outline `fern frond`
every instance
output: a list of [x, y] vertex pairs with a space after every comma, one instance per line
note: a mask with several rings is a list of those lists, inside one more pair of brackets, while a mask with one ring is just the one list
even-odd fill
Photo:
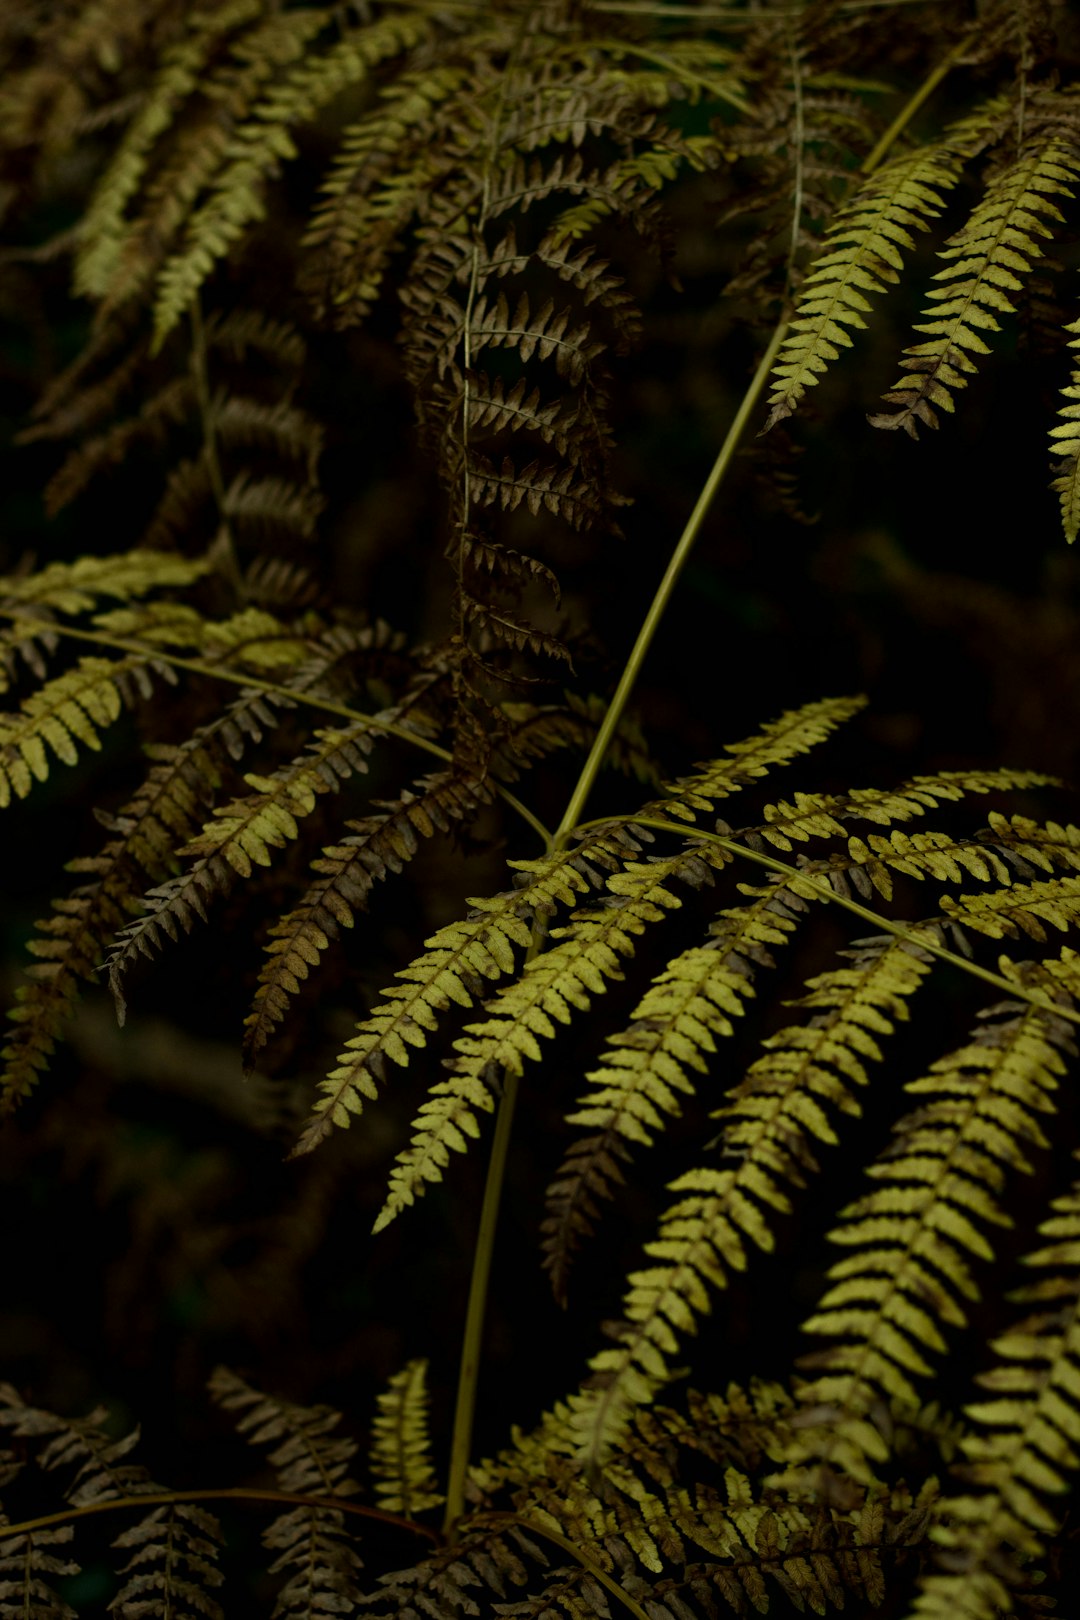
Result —
[[0, 1098], [0, 1110], [9, 1111], [29, 1093], [75, 1008], [80, 985], [95, 973], [109, 937], [125, 925], [136, 894], [147, 876], [156, 881], [171, 868], [174, 848], [194, 835], [216, 782], [216, 768], [205, 738], [197, 738], [178, 748], [161, 745], [151, 754], [154, 761], [145, 783], [113, 821], [114, 836], [97, 856], [76, 858], [69, 869], [92, 875], [92, 880], [55, 905], [52, 915], [37, 925], [40, 932], [28, 948], [39, 962], [28, 970], [29, 982], [16, 992], [16, 1003], [9, 1016], [12, 1027], [2, 1055], [4, 1070]]
[[426, 1379], [427, 1361], [416, 1358], [391, 1378], [388, 1388], [378, 1396], [378, 1411], [373, 1421], [369, 1462], [381, 1508], [411, 1517], [441, 1504], [444, 1499], [438, 1492], [430, 1453], [431, 1447], [428, 1424]]
[[365, 908], [373, 884], [402, 869], [418, 850], [420, 840], [473, 817], [481, 804], [491, 801], [488, 785], [452, 770], [419, 780], [416, 791], [407, 788], [393, 806], [361, 820], [346, 823], [351, 831], [312, 863], [314, 877], [300, 903], [273, 925], [251, 1012], [246, 1019], [245, 1056], [250, 1066], [286, 1014], [291, 1000], [342, 928], [352, 928], [356, 912]]
[[[968, 795], [1054, 785], [1055, 779], [1038, 772], [996, 771], [948, 772], [916, 777], [894, 789], [854, 789], [842, 794], [808, 794], [796, 791], [792, 800], [766, 804], [763, 809], [764, 825], [740, 831], [739, 837], [755, 849], [770, 846], [786, 851], [815, 837], [844, 835], [846, 820], [865, 820], [877, 825], [914, 820], [945, 803], [958, 802]], [[934, 848], [966, 847], [940, 833], [908, 835], [897, 829], [888, 839], [849, 839], [849, 851], [858, 859], [869, 864], [871, 851], [888, 861], [890, 848], [897, 856], [906, 851], [922, 853]], [[989, 874], [983, 869], [979, 874], [985, 879]]]
[[[593, 1085], [567, 1123], [594, 1127], [595, 1133], [574, 1143], [549, 1190], [544, 1248], [557, 1299], [562, 1295], [572, 1252], [589, 1233], [598, 1212], [596, 1198], [610, 1198], [622, 1177], [619, 1161], [628, 1159], [633, 1146], [651, 1146], [654, 1133], [680, 1111], [677, 1093], [693, 1094], [698, 1090], [692, 1071], [707, 1072], [709, 1057], [716, 1049], [714, 1037], [734, 1034], [733, 1018], [741, 1016], [754, 992], [754, 969], [775, 966], [771, 950], [789, 940], [807, 904], [796, 895], [770, 885], [751, 891], [751, 903], [723, 911], [710, 927], [711, 942], [678, 955], [656, 980], [634, 1012], [631, 1028], [611, 1041], [601, 1069], [587, 1076]], [[744, 1083], [753, 1091], [759, 1074], [756, 1065]]]
[[474, 84], [467, 64], [430, 62], [422, 71], [402, 74], [396, 83], [381, 87], [379, 105], [370, 115], [345, 130], [305, 238], [305, 245], [315, 253], [304, 272], [304, 283], [313, 296], [317, 313], [343, 327], [361, 321], [378, 295], [391, 251], [446, 162], [445, 153], [430, 138], [440, 105]]
[[556, 1300], [565, 1304], [568, 1272], [573, 1250], [591, 1231], [599, 1212], [598, 1198], [611, 1198], [624, 1179], [621, 1164], [630, 1158], [632, 1144], [651, 1145], [654, 1131], [663, 1125], [663, 1115], [678, 1116], [677, 1094], [695, 1092], [687, 1070], [706, 1071], [707, 1055], [716, 1051], [715, 1036], [734, 1033], [731, 1019], [744, 1013], [744, 997], [752, 993], [750, 979], [728, 964], [731, 952], [704, 945], [679, 954], [658, 977], [634, 1010], [629, 1030], [612, 1037], [600, 1067], [586, 1076], [592, 1089], [578, 1100], [581, 1106], [566, 1118], [569, 1125], [592, 1127], [593, 1133], [574, 1141], [547, 1193], [547, 1216], [543, 1224], [543, 1248]]
[[[972, 1043], [936, 1061], [926, 1076], [907, 1085], [909, 1093], [929, 1099], [897, 1124], [893, 1144], [867, 1172], [880, 1186], [846, 1210], [847, 1221], [831, 1237], [854, 1252], [829, 1270], [833, 1283], [804, 1330], [844, 1341], [809, 1358], [818, 1375], [799, 1393], [808, 1417], [798, 1449], [802, 1456], [866, 1481], [889, 1453], [877, 1419], [883, 1408], [918, 1404], [918, 1380], [932, 1374], [932, 1359], [946, 1349], [942, 1330], [966, 1323], [965, 1304], [979, 1297], [972, 1261], [992, 1259], [985, 1226], [1009, 1224], [1001, 1199], [1011, 1173], [1032, 1170], [1027, 1150], [1048, 1146], [1038, 1118], [1053, 1111], [1052, 1097], [1073, 1047], [1069, 1025], [1048, 1007], [1006, 1002], [977, 1032]], [[1054, 988], [1054, 977], [1032, 967], [1027, 978]]]
[[892, 160], [861, 185], [830, 227], [801, 287], [789, 331], [776, 362], [765, 432], [795, 411], [809, 388], [816, 386], [841, 349], [853, 346], [849, 329], [866, 330], [872, 297], [899, 281], [904, 251], [914, 251], [913, 230], [926, 230], [943, 209], [942, 194], [957, 185], [961, 167], [948, 148], [931, 146]]
[[941, 904], [943, 913], [961, 925], [993, 939], [1026, 937], [1042, 943], [1047, 939], [1046, 924], [1063, 933], [1080, 922], [1080, 877], [1066, 874], [1040, 882], [1013, 885], [1009, 889], [942, 897]]
[[[1050, 450], [1053, 455], [1064, 458], [1060, 472], [1050, 485], [1059, 495], [1063, 529], [1067, 541], [1073, 544], [1080, 529], [1080, 402], [1080, 366], [1074, 366], [1069, 382], [1062, 390], [1065, 402], [1059, 408], [1060, 424], [1050, 430]], [[1066, 327], [1066, 331], [1077, 336], [1071, 338], [1068, 347], [1072, 350], [1080, 349], [1080, 319]]]
[[621, 959], [634, 955], [635, 942], [648, 926], [662, 921], [682, 903], [671, 885], [678, 879], [698, 887], [731, 858], [715, 845], [694, 843], [669, 858], [652, 857], [646, 864], [629, 861], [606, 884], [611, 894], [602, 910], [577, 910], [571, 923], [549, 931], [556, 944], [526, 963], [518, 980], [497, 993], [487, 1007], [487, 1020], [469, 1026], [453, 1046], [457, 1055], [448, 1065], [452, 1077], [432, 1086], [416, 1120], [412, 1141], [398, 1156], [391, 1171], [389, 1194], [375, 1225], [378, 1232], [427, 1189], [425, 1184], [440, 1180], [451, 1150], [465, 1151], [468, 1137], [479, 1136], [476, 1112], [494, 1108], [493, 1088], [505, 1073], [521, 1076], [525, 1060], [540, 1060], [542, 1040], [550, 1039], [579, 1012], [589, 1011], [592, 996], [603, 993], [609, 981], [623, 978]]
[[[342, 1421], [340, 1412], [326, 1406], [306, 1407], [260, 1393], [227, 1368], [218, 1367], [208, 1383], [213, 1399], [234, 1417], [239, 1431], [251, 1445], [266, 1450], [282, 1492], [348, 1499], [358, 1488], [346, 1471], [357, 1450], [355, 1442], [334, 1433]], [[314, 1620], [318, 1616], [352, 1612], [359, 1595], [358, 1579], [362, 1566], [342, 1513], [334, 1508], [297, 1506], [276, 1518], [263, 1534], [264, 1545], [276, 1555], [269, 1572], [285, 1578], [276, 1596], [273, 1620]]]
[[296, 38], [290, 61], [231, 137], [224, 161], [205, 201], [188, 218], [185, 246], [167, 260], [159, 275], [154, 315], [155, 341], [159, 346], [185, 313], [207, 277], [250, 227], [265, 216], [265, 185], [297, 151], [288, 129], [306, 121], [345, 89], [363, 84], [380, 64], [416, 47], [431, 33], [432, 23], [422, 12], [409, 10], [384, 15], [364, 26], [350, 28], [337, 41], [320, 49], [310, 47], [321, 29], [331, 20], [328, 12], [318, 9], [286, 16]]
[[140, 1437], [137, 1428], [118, 1439], [111, 1438], [104, 1428], [108, 1415], [102, 1407], [81, 1419], [69, 1419], [26, 1403], [12, 1385], [0, 1385], [0, 1426], [13, 1436], [34, 1441], [39, 1465], [46, 1470], [66, 1470], [65, 1499], [77, 1507], [100, 1501], [153, 1491], [154, 1486], [142, 1465], [127, 1460]]
[[190, 932], [197, 919], [206, 920], [206, 900], [229, 889], [237, 878], [249, 878], [255, 865], [270, 866], [273, 850], [281, 849], [298, 836], [298, 821], [313, 812], [319, 795], [335, 790], [355, 772], [367, 772], [366, 757], [380, 733], [377, 717], [343, 729], [315, 730], [315, 740], [303, 753], [266, 777], [250, 773], [244, 776], [251, 792], [215, 809], [214, 816], [177, 854], [194, 858], [194, 864], [177, 877], [149, 891], [144, 900], [145, 913], [122, 930], [108, 960], [109, 981], [122, 1021], [125, 1004], [121, 989], [122, 977], [138, 955], [151, 956], [160, 946], [164, 935], [176, 940], [180, 931]]
[[221, 1526], [213, 1514], [196, 1504], [179, 1502], [153, 1508], [147, 1516], [118, 1535], [112, 1545], [131, 1554], [118, 1573], [126, 1578], [109, 1605], [121, 1616], [162, 1614], [171, 1620], [224, 1620], [224, 1611], [211, 1594], [225, 1580], [216, 1560], [222, 1540]]
[[481, 1612], [478, 1600], [494, 1594], [500, 1600], [508, 1599], [513, 1589], [525, 1587], [530, 1578], [530, 1565], [546, 1568], [549, 1560], [535, 1538], [518, 1526], [498, 1523], [494, 1527], [481, 1521], [464, 1525], [453, 1543], [410, 1566], [381, 1576], [379, 1588], [364, 1595], [357, 1611], [372, 1620], [455, 1620], [459, 1615]]
[[972, 357], [991, 352], [979, 332], [1000, 330], [998, 315], [1015, 313], [1012, 296], [1024, 286], [1021, 279], [1043, 253], [1038, 242], [1054, 235], [1048, 222], [1064, 218], [1051, 197], [1072, 197], [1072, 186], [1080, 177], [1080, 156], [1072, 142], [1050, 135], [1032, 143], [1018, 160], [993, 178], [967, 223], [941, 252], [948, 263], [933, 279], [947, 284], [930, 294], [935, 301], [919, 331], [929, 334], [928, 341], [908, 347], [902, 364], [906, 373], [883, 398], [898, 409], [870, 416], [873, 426], [904, 430], [916, 438], [920, 421], [933, 428], [938, 425], [937, 409], [955, 410], [953, 395], [978, 368]]
[[384, 992], [385, 999], [358, 1027], [358, 1032], [347, 1044], [337, 1067], [321, 1085], [315, 1114], [294, 1151], [308, 1152], [326, 1137], [333, 1125], [348, 1127], [352, 1115], [362, 1111], [364, 1097], [375, 1099], [388, 1062], [405, 1067], [413, 1051], [425, 1046], [441, 1015], [453, 1005], [469, 1007], [481, 997], [484, 980], [495, 980], [516, 970], [516, 952], [531, 945], [533, 919], [551, 917], [559, 906], [573, 906], [579, 894], [602, 883], [602, 872], [618, 865], [621, 854], [639, 847], [629, 831], [609, 827], [573, 848], [538, 860], [510, 863], [526, 875], [522, 888], [472, 903], [476, 908], [467, 920], [448, 925], [426, 941], [426, 953], [396, 975], [405, 982]]
[[581, 1398], [574, 1420], [578, 1444], [591, 1469], [599, 1466], [623, 1433], [633, 1407], [647, 1401], [666, 1378], [681, 1336], [693, 1331], [697, 1318], [709, 1309], [709, 1288], [724, 1288], [729, 1272], [747, 1267], [747, 1240], [765, 1250], [773, 1246], [769, 1212], [787, 1213], [791, 1207], [788, 1189], [801, 1187], [818, 1166], [814, 1144], [835, 1145], [837, 1138], [830, 1114], [860, 1112], [851, 1086], [868, 1083], [867, 1063], [882, 1059], [878, 1038], [890, 1034], [929, 967], [908, 942], [871, 942], [852, 954], [856, 965], [819, 975], [799, 1004], [814, 1010], [810, 1025], [798, 1024], [768, 1039], [766, 1049], [720, 1111], [723, 1151], [740, 1161], [735, 1169], [693, 1169], [673, 1183], [672, 1190], [686, 1194], [661, 1216], [657, 1238], [645, 1246], [654, 1266], [631, 1274], [618, 1346], [600, 1351], [591, 1361], [596, 1387]]
[[649, 810], [661, 809], [664, 815], [692, 822], [697, 813], [711, 814], [715, 801], [725, 799], [773, 770], [819, 745], [838, 727], [865, 707], [865, 697], [844, 697], [817, 701], [784, 713], [755, 734], [726, 748], [723, 754], [696, 774], [678, 779], [665, 790], [671, 796]]
[[143, 180], [153, 148], [172, 126], [181, 106], [196, 92], [221, 38], [257, 19], [260, 7], [251, 0], [232, 0], [231, 4], [198, 15], [184, 37], [165, 52], [156, 83], [127, 132], [84, 217], [81, 232], [81, 249], [76, 266], [75, 287], [81, 295], [102, 298], [109, 292], [128, 236], [125, 215]]
[[99, 597], [114, 597], [126, 602], [138, 599], [157, 589], [178, 589], [197, 581], [213, 567], [206, 558], [190, 558], [149, 550], [135, 549], [101, 557], [83, 556], [70, 563], [54, 562], [34, 572], [0, 579], [0, 602], [4, 608], [75, 615], [91, 611]]
[[[28, 1615], [37, 1620], [77, 1620], [76, 1611], [60, 1597], [51, 1583], [54, 1579], [78, 1575], [81, 1566], [62, 1552], [73, 1539], [74, 1529], [72, 1525], [60, 1525], [0, 1541], [0, 1620], [27, 1620]], [[0, 1524], [8, 1522], [0, 1515]]]
[[1024, 1585], [1023, 1564], [1043, 1551], [1047, 1537], [1058, 1531], [1064, 1506], [1046, 1501], [1068, 1491], [1080, 1462], [1080, 1421], [1075, 1404], [1080, 1363], [1080, 1186], [1075, 1184], [1069, 1193], [1053, 1202], [1054, 1213], [1038, 1229], [1046, 1245], [1025, 1258], [1041, 1275], [1010, 1297], [1034, 1309], [993, 1343], [998, 1364], [978, 1376], [989, 1397], [964, 1409], [973, 1430], [961, 1442], [964, 1458], [952, 1470], [968, 1491], [945, 1497], [945, 1521], [935, 1530], [940, 1571], [925, 1577], [912, 1612], [920, 1620], [944, 1620], [945, 1615], [984, 1620], [1013, 1608], [1015, 1591]]
[[149, 697], [151, 689], [149, 677], [151, 669], [169, 683], [176, 679], [168, 665], [152, 663], [139, 654], [111, 660], [98, 657], [82, 657], [76, 666], [44, 684], [26, 698], [18, 713], [0, 715], [0, 808], [6, 808], [14, 797], [25, 799], [36, 784], [48, 780], [51, 753], [65, 765], [77, 764], [80, 746], [96, 751], [101, 749], [101, 734], [139, 697]]

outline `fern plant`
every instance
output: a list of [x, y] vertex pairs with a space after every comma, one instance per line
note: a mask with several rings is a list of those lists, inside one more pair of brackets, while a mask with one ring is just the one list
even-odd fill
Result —
[[[847, 682], [822, 698], [815, 657], [785, 656], [753, 622], [737, 644], [738, 561], [729, 600], [696, 576], [719, 622], [650, 687], [719, 492], [751, 508], [777, 599], [803, 592], [799, 624], [842, 596], [829, 547], [792, 559], [789, 464], [841, 442], [855, 488], [858, 457], [885, 456], [899, 491], [901, 434], [857, 449], [843, 401], [855, 394], [872, 430], [994, 426], [982, 384], [1035, 421], [1069, 541], [1078, 528], [1076, 312], [1067, 308], [1080, 155], [1076, 18], [1063, 5], [637, 4], [634, 0], [41, 4], [1, 21], [6, 304], [63, 328], [64, 355], [12, 383], [27, 394], [15, 465], [45, 469], [41, 559], [14, 554], [0, 584], [0, 800], [33, 882], [13, 872], [30, 962], [14, 987], [0, 1082], [5, 1144], [28, 1207], [94, 1189], [106, 1211], [121, 1205], [95, 1308], [133, 1381], [90, 1413], [36, 1350], [0, 1390], [0, 1615], [634, 1615], [651, 1619], [846, 1608], [934, 1618], [1040, 1612], [1069, 1591], [1080, 1461], [1080, 1183], [1071, 1088], [1080, 1020], [1080, 829], [1058, 776], [1037, 758], [1011, 768], [956, 741], [945, 756], [894, 742]], [[681, 345], [684, 396], [724, 408], [721, 448], [695, 502], [678, 482], [656, 500], [628, 451], [644, 399], [686, 404], [664, 379], [664, 346]], [[164, 1319], [194, 1318], [169, 1386], [159, 1319], [136, 1304], [171, 1278]], [[213, 1409], [201, 1406], [172, 1453], [159, 1416], [206, 1375]], [[527, 1293], [515, 1322], [516, 1280], [538, 1241], [548, 1297]], [[1053, 544], [1046, 479], [1023, 494], [1029, 527]], [[847, 602], [846, 675], [874, 634]], [[953, 451], [956, 483], [973, 498], [994, 476]], [[780, 495], [781, 528], [752, 500], [755, 476]], [[659, 519], [665, 501], [686, 524], [669, 546]], [[718, 387], [700, 353], [750, 382]], [[251, 1214], [252, 1183], [271, 1181], [270, 1210]], [[461, 1332], [455, 1393], [444, 1323]], [[254, 1452], [245, 1462], [222, 1434], [228, 1422]], [[910, 641], [901, 659], [914, 686], [922, 655]], [[29, 928], [18, 896], [48, 908]]]

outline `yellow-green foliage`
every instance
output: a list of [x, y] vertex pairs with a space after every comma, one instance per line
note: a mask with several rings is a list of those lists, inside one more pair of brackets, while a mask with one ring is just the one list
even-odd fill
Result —
[[[925, 310], [874, 425], [911, 434], [966, 404], [1005, 315], [1034, 333], [1064, 401], [1050, 435], [1066, 539], [1080, 528], [1080, 325], [1045, 293], [1076, 232], [1080, 150], [1075, 52], [1042, 2], [678, 6], [585, 0], [224, 0], [36, 0], [0, 16], [0, 207], [34, 228], [0, 263], [0, 319], [40, 278], [43, 329], [60, 303], [55, 261], [70, 252], [75, 297], [22, 438], [34, 457], [63, 451], [41, 489], [55, 547], [0, 578], [0, 811], [73, 876], [32, 927], [2, 1056], [0, 1111], [31, 1134], [65, 1088], [48, 1073], [85, 990], [107, 975], [121, 1018], [153, 970], [171, 1008], [189, 1007], [181, 938], [206, 943], [215, 1053], [226, 1017], [280, 1105], [272, 1283], [291, 1304], [324, 1286], [321, 1246], [332, 1228], [349, 1257], [347, 1343], [285, 1364], [302, 1400], [217, 1369], [210, 1393], [259, 1456], [248, 1495], [269, 1506], [255, 1599], [278, 1617], [688, 1620], [791, 1610], [986, 1620], [1029, 1611], [1068, 1559], [1080, 1454], [1080, 1198], [1075, 1175], [1080, 835], [1045, 772], [979, 764], [967, 736], [879, 784], [851, 763], [909, 725], [908, 709], [867, 730], [862, 696], [816, 698], [818, 665], [784, 651], [794, 693], [762, 724], [764, 659], [728, 653], [736, 619], [772, 602], [702, 594], [716, 641], [677, 669], [678, 697], [707, 757], [680, 776], [625, 706], [688, 550], [745, 427], [794, 429], [848, 380], [893, 361], [896, 308]], [[0, 1620], [69, 1620], [80, 1556], [99, 1523], [114, 1536], [117, 1616], [212, 1620], [245, 1607], [219, 1592], [224, 1486], [163, 1491], [108, 1413], [63, 1417], [0, 1385]], [[696, 509], [651, 611], [647, 600], [676, 544], [654, 517], [619, 535], [643, 398], [631, 351], [688, 332], [704, 358], [685, 390], [738, 424]], [[508, 1436], [492, 1458], [471, 1450], [483, 1311], [501, 1181], [518, 1151], [544, 1178], [521, 1185], [559, 1311], [513, 1326], [552, 1354], [552, 1387], [504, 1389]], [[478, 1222], [458, 1204], [490, 1147], [452, 1434], [429, 1433], [427, 1365], [370, 1281], [428, 1300]], [[106, 1101], [84, 1127], [82, 1081], [47, 1148], [83, 1178], [114, 1100], [97, 1036], [87, 1066]], [[367, 1426], [311, 1396], [328, 1365], [335, 1385], [371, 1391]], [[204, 1267], [226, 1277], [250, 1230], [223, 1213]], [[189, 1216], [166, 1170], [139, 1248]], [[684, 325], [673, 285], [701, 259], [709, 295]], [[432, 1411], [443, 1422], [455, 1354], [435, 1342]], [[618, 1317], [567, 1351], [596, 1292]], [[82, 1524], [77, 1536], [42, 1506], [39, 1470]], [[617, 690], [629, 601], [648, 617]], [[803, 563], [794, 551], [774, 562], [792, 601]], [[727, 1366], [748, 1338], [768, 1377]], [[839, 534], [816, 552], [825, 578], [849, 541]], [[243, 1295], [235, 1320], [274, 1340]], [[381, 619], [386, 590], [409, 635]]]

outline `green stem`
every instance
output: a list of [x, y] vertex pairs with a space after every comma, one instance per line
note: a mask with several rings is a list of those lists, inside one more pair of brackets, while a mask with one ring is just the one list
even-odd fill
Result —
[[679, 576], [737, 448], [739, 440], [767, 382], [773, 364], [787, 330], [786, 320], [779, 323], [745, 394], [715, 462], [674, 551], [639, 632], [611, 702], [555, 835], [556, 844], [561, 844], [578, 821], [625, 708]]
[[659, 817], [629, 816], [624, 819], [629, 823], [677, 834], [685, 840], [688, 836], [718, 845], [731, 853], [782, 875], [814, 890], [819, 897], [835, 904], [897, 938], [906, 940], [942, 960], [1012, 996], [1048, 1010], [1080, 1025], [1080, 1012], [1051, 1001], [1046, 995], [1029, 989], [925, 938], [917, 930], [896, 922], [835, 891], [826, 881], [795, 866], [722, 835], [669, 822]]
[[[547, 839], [547, 848], [561, 847], [578, 823], [681, 572], [734, 455], [747, 424], [762, 394], [787, 332], [788, 320], [780, 319], [728, 431], [715, 462], [668, 563], [553, 839]], [[473, 1263], [453, 1431], [444, 1530], [448, 1537], [464, 1509], [464, 1487], [470, 1453], [479, 1369], [480, 1350], [492, 1256], [518, 1080], [507, 1073], [498, 1110]], [[861, 167], [867, 174], [880, 163], [901, 131], [966, 48], [966, 40], [930, 74], [893, 122]], [[827, 885], [812, 884], [823, 894], [890, 932], [904, 934], [903, 928], [835, 894]], [[1018, 995], [1024, 991], [943, 948], [926, 947], [934, 953]], [[750, 858], [811, 883], [799, 871], [712, 834], [700, 834]], [[672, 824], [648, 818], [630, 818], [664, 830], [677, 830]], [[636, 1607], [620, 1590], [619, 1597], [636, 1611]], [[530, 958], [540, 946], [534, 936]], [[580, 1556], [570, 1542], [564, 1542], [568, 1549]]]
[[869, 175], [879, 166], [896, 140], [929, 97], [970, 47], [972, 41], [970, 36], [965, 36], [951, 52], [934, 68], [899, 112], [860, 167], [860, 174]]
[[464, 1509], [464, 1490], [471, 1450], [481, 1351], [493, 1251], [518, 1086], [518, 1076], [506, 1072], [497, 1113], [475, 1247], [464, 1331], [450, 1453], [444, 1533], [448, 1539]]
[[[616, 690], [553, 839], [548, 839], [547, 848], [558, 847], [577, 823], [682, 568], [734, 454], [743, 431], [765, 385], [786, 329], [786, 322], [779, 323], [736, 414], [716, 460], [680, 538], [646, 616]], [[464, 1508], [464, 1488], [471, 1446], [479, 1370], [480, 1350], [495, 1235], [518, 1083], [517, 1077], [506, 1073], [496, 1119], [471, 1276], [451, 1446], [444, 1533], [449, 1537]], [[529, 958], [541, 947], [535, 931]]]
[[[252, 689], [285, 699], [294, 704], [312, 707], [356, 723], [369, 723], [380, 731], [409, 743], [448, 764], [453, 762], [453, 754], [404, 725], [378, 719], [334, 700], [282, 685], [251, 674], [238, 672], [161, 650], [156, 647], [95, 631], [87, 631], [46, 621], [32, 613], [0, 607], [0, 614], [17, 621], [26, 620], [48, 633], [118, 650], [246, 689]], [[532, 827], [547, 848], [553, 839], [548, 829], [520, 799], [499, 784], [493, 784], [496, 794]]]
[[129, 1510], [181, 1503], [224, 1500], [269, 1502], [285, 1505], [309, 1506], [313, 1509], [330, 1509], [391, 1525], [426, 1538], [438, 1545], [441, 1539], [435, 1530], [405, 1517], [336, 1497], [312, 1496], [303, 1493], [236, 1487], [148, 1493], [107, 1499], [19, 1522], [0, 1524], [0, 1540], [31, 1534], [42, 1529], [111, 1511]]

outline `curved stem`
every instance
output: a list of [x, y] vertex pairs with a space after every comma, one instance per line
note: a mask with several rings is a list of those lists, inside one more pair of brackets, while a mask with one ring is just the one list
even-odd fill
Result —
[[101, 1500], [21, 1522], [0, 1524], [0, 1541], [32, 1533], [45, 1528], [112, 1511], [215, 1500], [256, 1501], [334, 1510], [391, 1525], [426, 1538], [438, 1546], [441, 1539], [437, 1531], [403, 1516], [336, 1497], [313, 1496], [302, 1493], [267, 1489], [233, 1487], [153, 1492]]

